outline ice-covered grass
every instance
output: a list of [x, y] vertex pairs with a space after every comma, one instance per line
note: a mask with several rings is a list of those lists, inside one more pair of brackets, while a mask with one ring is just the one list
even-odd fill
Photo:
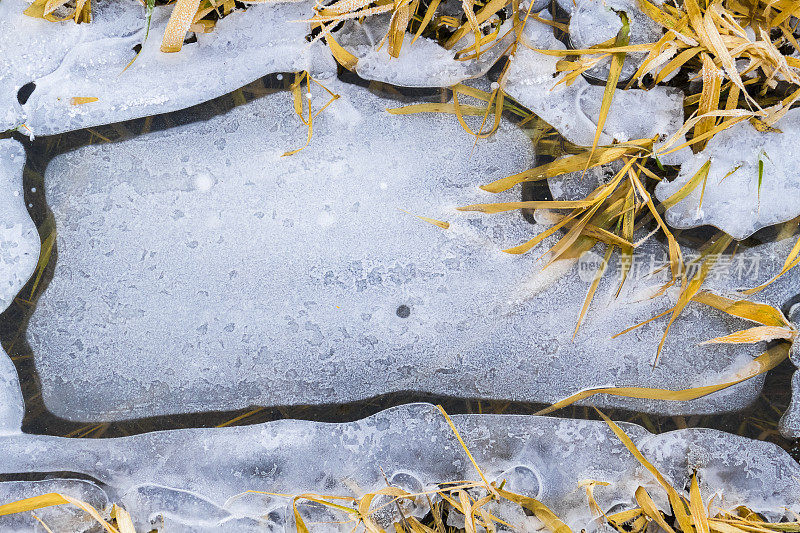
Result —
[[[350, 423], [330, 424], [290, 420], [239, 428], [183, 430], [104, 440], [70, 439], [14, 434], [0, 437], [1, 472], [70, 470], [73, 477], [55, 476], [42, 481], [0, 481], [0, 499], [23, 498], [0, 506], [0, 523], [6, 529], [29, 530], [38, 522], [82, 532], [98, 521], [109, 533], [139, 531], [294, 531], [346, 532], [412, 531], [416, 533], [493, 530], [571, 532], [660, 530], [693, 533], [698, 522], [727, 533], [794, 531], [797, 506], [799, 466], [776, 446], [712, 430], [686, 429], [655, 435], [635, 424], [615, 423], [601, 413], [602, 421], [476, 414], [450, 416], [428, 404], [409, 404]], [[330, 470], [348, 470], [347, 478], [335, 477]]]

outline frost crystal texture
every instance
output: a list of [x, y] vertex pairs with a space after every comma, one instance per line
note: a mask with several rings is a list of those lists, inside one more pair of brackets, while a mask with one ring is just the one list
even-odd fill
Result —
[[800, 215], [800, 163], [796, 158], [796, 140], [800, 132], [800, 110], [794, 109], [789, 112], [774, 125], [780, 132], [759, 132], [746, 121], [730, 127], [715, 135], [704, 149], [683, 164], [677, 178], [671, 182], [662, 181], [656, 189], [656, 197], [662, 201], [677, 193], [709, 162], [708, 176], [683, 199], [665, 212], [667, 223], [678, 228], [688, 228], [707, 224], [715, 226], [739, 240], [746, 238], [761, 228], [789, 220]]
[[[52, 134], [186, 108], [234, 90], [266, 74], [287, 71], [335, 72], [333, 60], [321, 41], [311, 45], [304, 39], [311, 29], [304, 21], [312, 12], [312, 4], [307, 2], [257, 4], [222, 19], [210, 34], [196, 34], [197, 42], [185, 44], [179, 54], [162, 54], [158, 48], [172, 7], [157, 7], [153, 13], [150, 34], [135, 62], [126, 67], [136, 55], [134, 48], [143, 43], [145, 32], [145, 19], [142, 7], [132, 0], [98, 2], [93, 23], [77, 25], [72, 22], [53, 23], [27, 17], [21, 13], [28, 4], [22, 0], [4, 0], [0, 7], [0, 104], [13, 111], [0, 123], [0, 131], [24, 123], [36, 135]], [[35, 88], [22, 106], [17, 103], [17, 91], [27, 82], [35, 82]], [[75, 105], [72, 99], [78, 97], [98, 100]]]
[[[526, 24], [525, 33], [529, 46], [519, 46], [510, 67], [506, 92], [548, 123], [572, 143], [584, 146], [592, 145], [597, 128], [604, 87], [591, 85], [580, 76], [569, 87], [564, 83], [556, 85], [558, 78], [557, 62], [562, 58], [542, 54], [529, 48], [565, 50], [564, 45], [554, 37], [552, 28], [538, 21], [530, 20]], [[635, 139], [652, 138], [657, 135], [663, 138], [676, 132], [683, 124], [683, 96], [681, 92], [672, 88], [656, 87], [648, 91], [632, 89], [616, 91], [600, 140], [600, 144], [609, 144], [614, 140], [622, 142]], [[667, 164], [679, 164], [684, 157], [685, 151], [678, 151], [663, 157], [662, 161]]]
[[[294, 531], [291, 499], [244, 491], [290, 494], [310, 493], [356, 497], [385, 488], [388, 483], [412, 493], [437, 490], [437, 484], [480, 478], [439, 411], [429, 404], [414, 404], [391, 409], [353, 423], [333, 424], [288, 420], [244, 427], [166, 431], [115, 439], [73, 439], [24, 435], [0, 437], [0, 473], [49, 472], [69, 471], [87, 476], [96, 482], [56, 479], [40, 482], [0, 482], [0, 502], [57, 490], [88, 501], [107, 513], [111, 502], [123, 505], [132, 515], [139, 531], [158, 527], [165, 531]], [[609, 484], [596, 487], [595, 496], [602, 511], [635, 508], [634, 491], [644, 485], [664, 509], [667, 501], [651, 474], [644, 470], [603, 422], [514, 415], [455, 415], [451, 419], [489, 481], [505, 482], [505, 489], [540, 499], [574, 530], [596, 531], [598, 527], [579, 482], [590, 479]], [[714, 507], [729, 510], [743, 504], [773, 520], [800, 510], [799, 465], [775, 445], [709, 430], [682, 430], [654, 436], [635, 424], [622, 424], [624, 430], [679, 491], [696, 470], [705, 502], [713, 498]], [[306, 522], [320, 524], [313, 531], [352, 531], [354, 524], [346, 516], [300, 500], [297, 507]], [[541, 524], [511, 503], [492, 503], [491, 512], [512, 525], [514, 531], [536, 531]], [[429, 504], [424, 496], [402, 504], [404, 516], [424, 516]], [[375, 516], [381, 526], [387, 528], [401, 517], [394, 504]], [[11, 520], [34, 522], [27, 514], [0, 518], [0, 526], [7, 531]], [[77, 516], [61, 514], [60, 520], [75, 520]]]
[[38, 260], [40, 243], [38, 232], [26, 209], [23, 190], [22, 173], [25, 160], [25, 153], [22, 145], [11, 139], [0, 139], [0, 313], [6, 309], [34, 271]]
[[[664, 283], [666, 274], [637, 280], [617, 299], [612, 298], [618, 280], [610, 278], [601, 285], [585, 329], [572, 341], [572, 327], [589, 287], [575, 270], [542, 281], [535, 254], [512, 256], [499, 250], [524, 241], [544, 228], [527, 224], [521, 217], [457, 212], [454, 207], [478, 202], [519, 199], [516, 190], [494, 196], [477, 189], [481, 184], [531, 167], [531, 143], [522, 132], [505, 124], [494, 138], [476, 144], [453, 117], [439, 114], [391, 115], [384, 109], [400, 105], [354, 86], [333, 82], [328, 86], [342, 96], [315, 120], [311, 146], [289, 158], [280, 155], [303, 144], [307, 131], [294, 114], [289, 93], [272, 94], [209, 120], [112, 144], [88, 146], [53, 159], [45, 174], [47, 198], [56, 220], [58, 258], [53, 279], [41, 298], [28, 330], [48, 409], [72, 420], [110, 420], [182, 412], [235, 409], [247, 406], [347, 402], [396, 391], [412, 390], [446, 395], [552, 402], [587, 387], [618, 385], [682, 388], [727, 380], [752, 359], [756, 347], [686, 346], [683, 338], [704, 339], [731, 333], [737, 322], [714, 311], [691, 307], [674, 324], [657, 368], [651, 368], [664, 324], [652, 323], [613, 340], [612, 336], [673, 306], [675, 293], [655, 300], [641, 296]], [[601, 404], [672, 413], [712, 412], [744, 407], [758, 395], [762, 381], [756, 380], [688, 404], [614, 398], [592, 399]], [[452, 223], [448, 231], [418, 219], [414, 214]]]

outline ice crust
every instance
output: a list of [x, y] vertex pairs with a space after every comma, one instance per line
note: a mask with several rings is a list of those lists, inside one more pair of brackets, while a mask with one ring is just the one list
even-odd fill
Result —
[[[269, 73], [308, 70], [314, 74], [325, 75], [335, 72], [334, 61], [322, 42], [310, 44], [305, 37], [310, 31], [309, 23], [302, 22], [313, 14], [311, 2], [256, 4], [222, 19], [210, 34], [196, 34], [197, 42], [185, 44], [179, 54], [164, 54], [159, 51], [160, 42], [172, 7], [157, 7], [153, 14], [149, 36], [135, 62], [125, 69], [135, 55], [134, 48], [144, 40], [145, 20], [143, 7], [132, 0], [100, 0], [94, 8], [95, 18], [92, 23], [77, 25], [72, 22], [52, 23], [27, 17], [21, 13], [28, 4], [23, 0], [3, 0], [0, 12], [0, 104], [10, 111], [0, 124], [0, 131], [17, 126], [23, 122], [34, 135], [48, 135], [186, 108], [227, 93]], [[17, 89], [32, 80], [37, 86], [24, 106], [17, 103]], [[98, 101], [75, 105], [71, 102], [72, 97], [95, 97]]]
[[507, 23], [500, 29], [500, 35], [505, 37], [483, 52], [478, 59], [462, 61], [455, 58], [456, 51], [471, 45], [474, 41], [468, 37], [459, 42], [454, 50], [447, 50], [433, 40], [421, 37], [411, 44], [415, 36], [409, 33], [405, 34], [399, 57], [393, 58], [389, 55], [388, 46], [384, 41], [391, 19], [390, 14], [365, 18], [361, 23], [357, 20], [347, 21], [335, 35], [337, 42], [359, 59], [354, 71], [364, 79], [383, 82], [403, 87], [449, 87], [467, 79], [483, 76], [497, 61], [514, 38], [511, 24]]
[[[615, 38], [622, 26], [619, 12], [626, 12], [629, 22], [629, 45], [644, 44], [657, 42], [663, 34], [662, 27], [645, 14], [633, 0], [578, 0], [570, 11], [569, 33], [571, 46], [576, 49], [589, 48]], [[631, 78], [647, 56], [643, 53], [630, 53], [626, 55], [620, 79], [627, 80]], [[586, 73], [589, 75], [604, 80], [608, 77], [610, 59], [601, 62]], [[567, 0], [571, 5], [574, 0]]]
[[[110, 502], [127, 508], [141, 531], [155, 526], [167, 531], [294, 531], [290, 499], [244, 492], [250, 490], [287, 494], [311, 493], [358, 497], [391, 484], [414, 493], [433, 489], [437, 483], [480, 478], [439, 411], [429, 404], [411, 404], [384, 411], [360, 421], [336, 424], [289, 420], [242, 427], [164, 431], [124, 438], [95, 440], [23, 435], [0, 437], [0, 474], [70, 471], [95, 481], [52, 479], [45, 482], [0, 482], [0, 502], [56, 490], [87, 500], [107, 513]], [[488, 480], [507, 481], [505, 488], [540, 499], [575, 530], [600, 531], [578, 482], [588, 479], [610, 483], [596, 488], [595, 495], [603, 511], [634, 508], [634, 489], [644, 485], [657, 500], [665, 500], [653, 477], [645, 471], [602, 422], [516, 415], [454, 415], [452, 420]], [[799, 466], [777, 446], [711, 430], [693, 429], [653, 435], [635, 424], [621, 425], [649, 460], [680, 490], [696, 469], [706, 501], [715, 493], [714, 505], [727, 510], [742, 504], [773, 519], [800, 510]], [[354, 525], [329, 523], [342, 517], [303, 502], [298, 508], [314, 531], [350, 531]], [[492, 512], [524, 531], [535, 530], [538, 522], [510, 504], [493, 504]], [[423, 516], [428, 509], [425, 498], [404, 504], [405, 515]], [[4, 532], [13, 519], [21, 531], [33, 530], [32, 517], [0, 518]], [[379, 518], [386, 528], [400, 515], [393, 505]], [[63, 519], [76, 519], [66, 508], [53, 510]]]
[[[697, 186], [686, 198], [666, 211], [666, 221], [672, 226], [679, 228], [713, 225], [739, 240], [746, 238], [761, 228], [789, 220], [800, 215], [800, 165], [794, 157], [797, 137], [800, 132], [800, 110], [791, 110], [774, 126], [782, 132], [759, 132], [746, 120], [715, 135], [704, 149], [684, 163], [677, 178], [671, 182], [663, 181], [656, 189], [656, 197], [662, 202], [680, 190], [708, 160], [711, 166], [704, 186]], [[759, 193], [759, 160], [763, 163], [762, 179]]]
[[0, 313], [6, 309], [34, 271], [38, 260], [40, 244], [38, 232], [26, 209], [23, 190], [22, 173], [25, 160], [25, 152], [21, 144], [11, 139], [0, 139]]
[[[558, 79], [557, 63], [561, 58], [542, 54], [529, 48], [548, 49], [565, 49], [565, 45], [556, 39], [550, 26], [535, 20], [528, 20], [524, 31], [530, 46], [519, 46], [510, 67], [506, 92], [555, 128], [569, 141], [577, 145], [591, 146], [596, 132], [604, 87], [589, 84], [583, 77], [579, 77], [569, 86], [563, 83], [556, 86]], [[683, 96], [681, 91], [665, 87], [656, 87], [648, 91], [633, 89], [616, 91], [600, 140], [600, 144], [610, 144], [613, 140], [622, 141], [659, 136], [664, 140], [678, 130], [683, 124]], [[685, 150], [666, 155], [662, 160], [665, 164], [680, 164], [687, 154]]]
[[[580, 271], [555, 268], [540, 276], [535, 254], [512, 256], [499, 251], [543, 231], [515, 214], [492, 216], [454, 211], [457, 205], [518, 199], [518, 191], [492, 196], [476, 186], [531, 167], [532, 151], [524, 134], [506, 124], [490, 141], [475, 143], [452, 117], [435, 114], [393, 117], [384, 110], [399, 104], [355, 87], [331, 81], [330, 87], [342, 95], [316, 120], [311, 146], [291, 158], [279, 155], [304, 143], [305, 133], [285, 92], [267, 96], [213, 119], [112, 144], [89, 146], [53, 159], [46, 171], [46, 193], [58, 227], [58, 259], [53, 279], [40, 300], [28, 330], [48, 409], [68, 419], [95, 421], [262, 405], [348, 402], [404, 389], [456, 396], [552, 402], [587, 387], [618, 385], [682, 388], [719, 382], [745, 366], [758, 347], [685, 346], [684, 338], [706, 339], [732, 332], [738, 322], [706, 309], [690, 308], [674, 324], [657, 368], [651, 367], [664, 324], [653, 323], [613, 340], [612, 335], [673, 306], [675, 293], [653, 301], [644, 297], [667, 280], [660, 275], [632, 282], [615, 301], [616, 277], [604, 279], [584, 328], [572, 342], [572, 328], [588, 288]], [[757, 379], [689, 404], [613, 398], [592, 399], [600, 404], [667, 413], [717, 412], [745, 407], [758, 395], [762, 381]], [[413, 214], [451, 222], [449, 231], [418, 220]], [[654, 242], [649, 252], [660, 255], [664, 247]]]

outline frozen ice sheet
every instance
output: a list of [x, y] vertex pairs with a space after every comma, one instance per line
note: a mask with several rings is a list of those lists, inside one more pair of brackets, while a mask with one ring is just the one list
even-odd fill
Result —
[[[740, 291], [759, 286], [771, 279], [781, 270], [786, 259], [797, 242], [798, 235], [773, 242], [769, 242], [753, 246], [740, 246], [733, 257], [722, 258], [711, 272], [708, 282], [708, 288], [718, 293], [734, 298], [745, 298], [753, 301], [766, 303], [781, 310], [796, 327], [800, 325], [800, 308], [796, 305], [800, 300], [800, 268], [795, 268], [757, 293], [746, 297], [742, 296]], [[796, 373], [792, 383], [793, 399], [779, 425], [785, 436], [800, 437], [800, 374]], [[795, 344], [790, 357], [796, 366], [800, 366], [799, 345]], [[738, 330], [753, 327], [754, 323], [741, 320]]]
[[[644, 298], [667, 279], [659, 276], [633, 281], [618, 299], [612, 299], [618, 280], [610, 275], [601, 286], [589, 317], [573, 342], [572, 329], [588, 288], [581, 271], [554, 268], [539, 276], [536, 255], [512, 256], [499, 251], [543, 231], [515, 214], [493, 216], [455, 211], [454, 206], [519, 198], [518, 190], [492, 196], [476, 186], [532, 166], [530, 142], [522, 132], [505, 124], [494, 138], [476, 144], [453, 117], [437, 114], [394, 116], [384, 110], [397, 104], [354, 86], [333, 82], [329, 86], [343, 96], [316, 119], [311, 146], [292, 157], [280, 157], [283, 152], [302, 145], [307, 133], [292, 111], [289, 93], [272, 94], [213, 119], [112, 144], [89, 146], [55, 158], [46, 170], [46, 194], [58, 227], [58, 260], [53, 278], [39, 302], [28, 330], [48, 409], [72, 420], [111, 420], [183, 412], [236, 409], [244, 406], [344, 402], [405, 390], [460, 396], [552, 402], [584, 388], [613, 384], [679, 388], [704, 385], [729, 378], [752, 358], [758, 347], [687, 346], [683, 339], [705, 339], [733, 332], [740, 323], [692, 305], [674, 324], [657, 368], [651, 367], [664, 324], [656, 322], [613, 340], [612, 335], [673, 306], [675, 293], [656, 300]], [[615, 398], [597, 398], [598, 403], [666, 413], [699, 413], [743, 408], [758, 395], [762, 381], [758, 379], [691, 403], [668, 403]], [[414, 214], [451, 222], [449, 231], [418, 220]], [[650, 252], [663, 253], [659, 243]]]
[[[655, 43], [663, 34], [662, 27], [643, 12], [633, 0], [579, 0], [573, 7], [569, 24], [569, 32], [570, 44], [576, 49], [584, 49], [614, 39], [622, 27], [622, 23], [619, 13], [623, 12], [628, 16], [629, 30], [629, 45]], [[630, 53], [626, 55], [621, 74], [621, 81], [630, 79], [645, 59], [646, 53]], [[599, 62], [597, 66], [589, 70], [586, 74], [605, 80], [608, 76], [610, 59]]]
[[[558, 78], [557, 63], [561, 58], [542, 54], [529, 48], [550, 49], [565, 49], [564, 45], [554, 37], [551, 27], [534, 20], [529, 20], [524, 30], [530, 47], [520, 46], [512, 61], [505, 91], [556, 129], [569, 141], [578, 145], [591, 146], [596, 132], [603, 95], [604, 87], [590, 84], [580, 76], [569, 86], [563, 83], [556, 85]], [[610, 144], [613, 140], [622, 141], [660, 136], [662, 140], [674, 133], [683, 125], [683, 95], [679, 90], [663, 87], [657, 87], [647, 91], [635, 89], [616, 90], [599, 144]], [[678, 164], [691, 153], [683, 150], [665, 156], [661, 160], [667, 164]]]
[[[180, 53], [164, 54], [158, 49], [172, 7], [157, 7], [153, 14], [149, 36], [135, 62], [125, 68], [135, 56], [134, 47], [143, 43], [145, 33], [143, 8], [132, 0], [100, 0], [95, 7], [95, 21], [77, 26], [73, 22], [51, 23], [22, 16], [25, 0], [4, 0], [0, 8], [0, 80], [0, 97], [4, 106], [15, 111], [0, 126], [3, 130], [23, 123], [36, 135], [47, 135], [186, 108], [227, 93], [269, 73], [308, 70], [313, 73], [327, 74], [335, 72], [333, 59], [321, 41], [310, 45], [305, 38], [310, 31], [309, 24], [303, 21], [313, 14], [311, 2], [255, 4], [220, 20], [211, 34], [196, 34], [197, 42], [185, 44]], [[17, 104], [17, 89], [27, 82], [35, 82], [36, 87], [24, 105]], [[98, 100], [73, 106], [73, 97], [94, 98]]]
[[461, 40], [453, 50], [447, 50], [433, 40], [421, 37], [411, 44], [415, 36], [409, 33], [405, 34], [399, 57], [393, 58], [389, 55], [388, 46], [384, 41], [391, 19], [391, 15], [381, 15], [358, 20], [348, 20], [335, 35], [336, 41], [359, 59], [354, 71], [364, 79], [379, 81], [403, 87], [449, 87], [467, 79], [483, 76], [502, 55], [514, 37], [511, 23], [505, 24], [500, 30], [501, 39], [490, 48], [484, 50], [478, 59], [466, 60], [455, 59], [456, 51], [471, 45], [475, 40], [468, 37]]
[[102, 1], [93, 4], [94, 23], [78, 25], [70, 21], [55, 23], [26, 16], [22, 13], [30, 4], [24, 0], [3, 0], [0, 7], [0, 131], [16, 127], [25, 121], [26, 113], [18, 101], [18, 91], [22, 86], [49, 74], [56, 70], [70, 50], [82, 43], [124, 39], [144, 27], [144, 10], [135, 0]]
[[[50, 480], [45, 487], [18, 482], [0, 483], [0, 503], [30, 493], [58, 490], [86, 499], [108, 512], [108, 501], [122, 505], [130, 512], [139, 528], [160, 527], [167, 531], [293, 531], [292, 500], [260, 494], [242, 494], [249, 490], [288, 494], [311, 493], [358, 497], [391, 484], [413, 493], [435, 489], [438, 483], [480, 478], [439, 411], [429, 404], [413, 404], [390, 409], [356, 422], [336, 424], [286, 420], [245, 427], [164, 431], [124, 438], [92, 440], [22, 435], [0, 437], [0, 474], [70, 471], [87, 477], [91, 482]], [[452, 420], [489, 481], [506, 481], [506, 489], [538, 498], [575, 530], [597, 528], [579, 481], [590, 479], [610, 484], [596, 487], [595, 495], [602, 510], [633, 508], [636, 487], [645, 486], [656, 499], [666, 500], [651, 475], [644, 471], [603, 422], [514, 415], [454, 415]], [[706, 501], [715, 493], [714, 506], [727, 510], [743, 504], [774, 519], [800, 510], [799, 466], [777, 446], [711, 430], [683, 430], [654, 436], [635, 424], [621, 425], [646, 456], [681, 490], [696, 469]], [[307, 522], [320, 522], [313, 531], [351, 531], [353, 524], [334, 524], [343, 517], [302, 502], [298, 507]], [[491, 511], [523, 531], [536, 530], [537, 519], [526, 516], [511, 504], [495, 504]], [[427, 510], [426, 499], [404, 503], [404, 515], [422, 516]], [[392, 505], [378, 516], [379, 523], [386, 528], [400, 515]]]
[[786, 221], [800, 215], [800, 163], [795, 159], [796, 140], [800, 130], [800, 110], [789, 111], [775, 126], [780, 132], [759, 132], [746, 120], [715, 135], [704, 149], [684, 163], [677, 178], [671, 182], [663, 181], [656, 189], [656, 197], [662, 202], [676, 193], [709, 161], [710, 165], [704, 188], [699, 186], [666, 212], [666, 223], [678, 228], [687, 228], [705, 225], [712, 225], [741, 240], [764, 227]]
[[23, 188], [23, 168], [25, 161], [25, 152], [21, 144], [11, 139], [0, 139], [0, 312], [4, 311], [33, 273], [39, 257], [40, 240], [37, 230], [26, 209]]

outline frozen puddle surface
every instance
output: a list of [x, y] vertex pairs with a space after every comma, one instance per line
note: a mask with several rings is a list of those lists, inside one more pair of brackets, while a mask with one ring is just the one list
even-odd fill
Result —
[[[305, 39], [311, 28], [305, 20], [314, 12], [310, 2], [274, 2], [250, 6], [219, 21], [211, 34], [196, 33], [196, 42], [186, 44], [179, 54], [165, 54], [158, 51], [172, 7], [155, 7], [147, 41], [143, 6], [132, 0], [110, 0], [97, 2], [92, 23], [77, 25], [70, 20], [54, 23], [25, 16], [26, 0], [4, 0], [0, 6], [0, 110], [0, 132], [23, 124], [35, 135], [48, 135], [183, 109], [228, 93], [268, 73], [290, 71], [335, 72], [335, 63], [322, 42], [310, 43]], [[20, 99], [19, 89], [31, 82], [35, 85]], [[76, 106], [73, 98], [94, 100]], [[131, 65], [138, 46], [142, 52]]]
[[[354, 423], [331, 424], [288, 420], [237, 428], [175, 430], [115, 439], [73, 439], [16, 434], [0, 437], [0, 473], [68, 471], [90, 477], [87, 481], [60, 478], [37, 482], [0, 482], [0, 500], [5, 501], [56, 490], [88, 501], [107, 514], [111, 501], [124, 506], [132, 515], [140, 532], [160, 526], [166, 531], [295, 531], [291, 499], [244, 491], [290, 494], [309, 493], [356, 497], [385, 488], [387, 483], [411, 493], [437, 490], [438, 483], [481, 479], [439, 411], [428, 404], [413, 404], [381, 412]], [[527, 416], [481, 415], [455, 415], [452, 420], [488, 481], [505, 482], [504, 488], [543, 501], [573, 530], [606, 531], [592, 514], [580, 482], [589, 479], [599, 482], [594, 494], [602, 511], [637, 508], [633, 492], [644, 485], [662, 509], [668, 509], [665, 494], [603, 422]], [[742, 504], [772, 520], [800, 511], [799, 466], [777, 446], [711, 430], [695, 429], [653, 435], [635, 424], [621, 425], [636, 445], [679, 491], [697, 471], [704, 502], [713, 499], [714, 508], [731, 510]], [[351, 531], [355, 524], [345, 515], [300, 500], [298, 510], [314, 531]], [[542, 524], [511, 503], [488, 503], [487, 510], [520, 531], [537, 531]], [[75, 524], [74, 532], [86, 528], [89, 520], [66, 505], [36, 511], [46, 523]], [[423, 496], [402, 503], [403, 515], [421, 517], [428, 511], [428, 499]], [[35, 521], [28, 513], [0, 518], [3, 529], [33, 527]], [[401, 516], [393, 504], [373, 516], [386, 529]], [[377, 497], [372, 508], [386, 503]]]
[[[53, 280], [43, 295], [27, 330], [48, 409], [70, 420], [116, 420], [173, 413], [236, 409], [248, 406], [347, 402], [397, 391], [550, 403], [587, 387], [631, 385], [679, 389], [727, 381], [759, 352], [759, 347], [697, 346], [682, 339], [705, 340], [741, 329], [741, 322], [693, 305], [674, 323], [658, 367], [651, 368], [664, 325], [654, 322], [616, 340], [610, 337], [673, 306], [675, 294], [649, 299], [668, 273], [633, 281], [615, 301], [616, 277], [604, 280], [583, 330], [572, 341], [572, 330], [589, 284], [578, 271], [557, 266], [542, 277], [535, 255], [511, 256], [499, 250], [523, 242], [539, 231], [514, 214], [495, 216], [456, 212], [455, 206], [501, 199], [518, 200], [518, 191], [493, 197], [476, 186], [531, 167], [531, 142], [517, 129], [505, 124], [493, 139], [475, 144], [452, 117], [434, 114], [395, 117], [384, 110], [399, 105], [356, 87], [329, 81], [330, 88], [341, 95], [316, 121], [311, 146], [292, 157], [280, 157], [287, 150], [302, 146], [306, 132], [293, 113], [288, 93], [269, 95], [216, 118], [114, 144], [88, 146], [53, 159], [46, 172], [47, 197], [58, 227], [58, 259]], [[760, 393], [761, 379], [689, 403], [651, 402], [620, 398], [597, 398], [597, 403], [665, 413], [702, 413], [744, 408]], [[452, 223], [447, 230], [417, 219], [414, 214]], [[652, 242], [648, 253], [663, 256], [662, 245]]]

